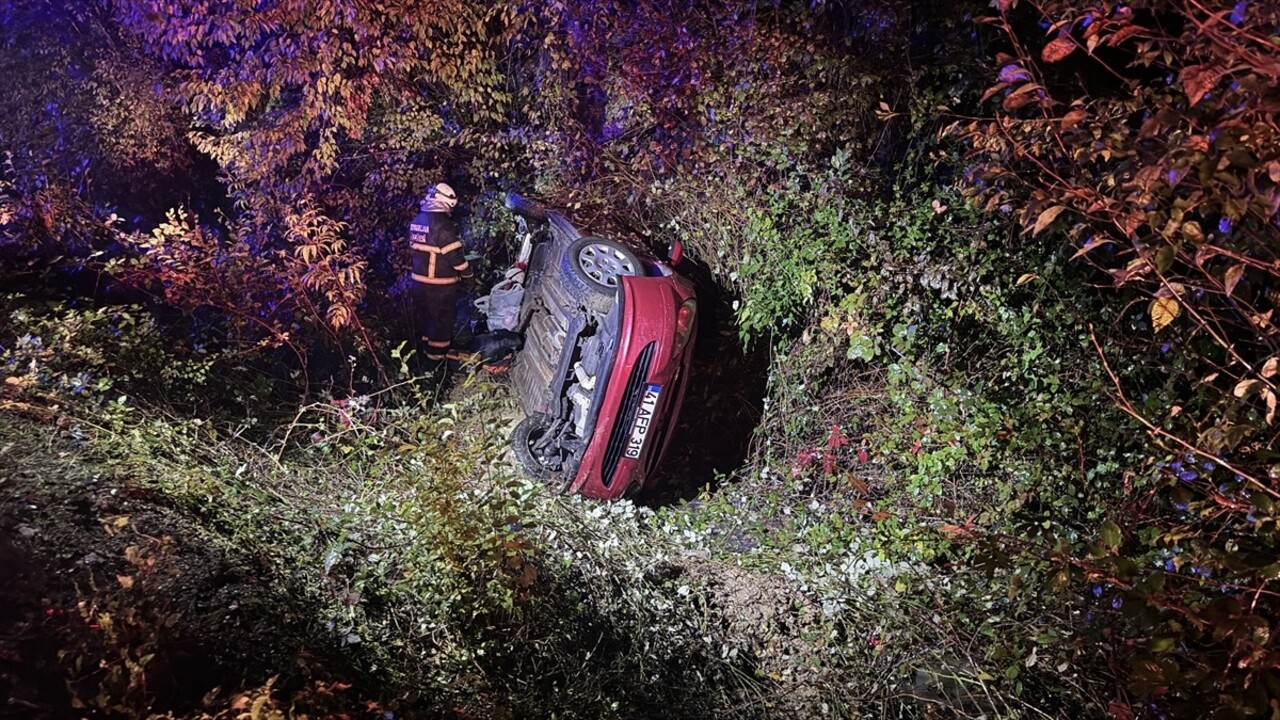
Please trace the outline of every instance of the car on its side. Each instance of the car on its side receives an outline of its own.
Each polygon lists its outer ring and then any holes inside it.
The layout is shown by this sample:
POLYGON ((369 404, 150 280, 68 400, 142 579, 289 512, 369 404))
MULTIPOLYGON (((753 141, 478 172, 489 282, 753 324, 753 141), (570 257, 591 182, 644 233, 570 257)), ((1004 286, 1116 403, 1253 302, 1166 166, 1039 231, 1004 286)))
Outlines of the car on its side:
POLYGON ((614 239, 582 235, 564 215, 508 193, 506 206, 525 220, 535 239, 528 257, 518 328, 524 339, 509 372, 526 416, 516 427, 512 439, 514 452, 528 473, 561 480, 566 490, 602 500, 635 495, 653 477, 671 440, 689 377, 698 306, 693 284, 675 270, 683 253, 677 240, 666 260, 614 239))

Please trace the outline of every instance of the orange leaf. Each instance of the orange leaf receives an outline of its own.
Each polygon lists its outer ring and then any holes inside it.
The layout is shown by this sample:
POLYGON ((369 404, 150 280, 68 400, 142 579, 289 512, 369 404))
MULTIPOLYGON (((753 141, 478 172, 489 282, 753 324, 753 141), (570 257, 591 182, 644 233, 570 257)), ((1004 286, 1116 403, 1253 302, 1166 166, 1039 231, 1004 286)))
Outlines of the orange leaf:
POLYGON ((1088 116, 1088 112, 1083 109, 1076 109, 1067 113, 1061 120, 1061 126, 1063 130, 1069 130, 1074 128, 1088 116))
POLYGON ((1246 379, 1239 381, 1233 390, 1233 395, 1238 398, 1244 398, 1256 387, 1261 384, 1259 380, 1253 379, 1246 379))
POLYGON ((1033 228, 1033 236, 1038 235, 1052 223, 1067 207, 1059 205, 1053 206, 1041 212, 1036 221, 1033 228))
POLYGON ((1113 720, 1133 720, 1134 716, 1134 712, 1129 704, 1119 701, 1112 701, 1108 710, 1113 720))
POLYGON ((1003 90, 1009 87, 1009 83, 1001 82, 987 89, 981 97, 980 102, 985 102, 993 96, 1003 90))
POLYGON ((1151 187, 1159 180, 1164 171, 1162 167, 1158 165, 1148 165, 1137 172, 1133 179, 1133 184, 1145 192, 1150 191, 1151 187))
POLYGON ((1267 408, 1266 423, 1271 424, 1274 420, 1277 408, 1277 397, 1274 391, 1267 390, 1265 394, 1267 408))
POLYGON ((1145 214, 1140 212, 1131 212, 1123 217, 1119 224, 1120 228, 1124 231, 1126 238, 1133 239, 1138 228, 1147 222, 1145 214))
POLYGON ((1244 264, 1237 264, 1228 269, 1224 276, 1224 287, 1227 295, 1231 295, 1243 276, 1245 268, 1244 264))
POLYGON ((520 576, 516 581, 517 585, 522 588, 526 588, 530 587, 535 583, 538 576, 538 569, 531 563, 526 563, 523 567, 520 576))
POLYGON ((1076 251, 1072 257, 1073 260, 1083 255, 1100 246, 1114 244, 1114 241, 1108 238, 1103 238, 1099 239, 1095 237, 1089 240, 1076 251))
POLYGON ((1043 48, 1041 57, 1045 62, 1054 63, 1061 61, 1071 54, 1076 49, 1076 44, 1073 40, 1066 36, 1059 36, 1043 48))
POLYGON ((1154 331, 1158 332, 1171 323, 1180 313, 1181 308, 1177 300, 1171 297, 1156 298, 1150 305, 1150 315, 1152 322, 1154 331))
POLYGON ((1275 375, 1277 372, 1280 361, 1277 357, 1272 357, 1265 362, 1260 373, 1262 378, 1269 378, 1275 375))
POLYGON ((1143 33, 1147 30, 1143 27, 1138 25, 1130 25, 1122 28, 1109 38, 1107 40, 1107 44, 1114 46, 1119 44, 1130 38, 1143 33))

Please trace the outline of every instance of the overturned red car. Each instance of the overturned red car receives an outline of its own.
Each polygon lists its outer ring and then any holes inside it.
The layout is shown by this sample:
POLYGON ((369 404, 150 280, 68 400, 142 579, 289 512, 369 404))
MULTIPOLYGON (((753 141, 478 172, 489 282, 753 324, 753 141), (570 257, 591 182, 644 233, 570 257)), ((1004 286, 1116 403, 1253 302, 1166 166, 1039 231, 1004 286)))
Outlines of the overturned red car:
POLYGON ((526 221, 533 238, 518 326, 525 340, 509 371, 526 415, 512 434, 513 450, 526 470, 537 477, 561 480, 567 490, 603 500, 631 496, 646 486, 665 454, 685 393, 697 320, 697 303, 692 283, 674 270, 682 254, 677 241, 666 262, 615 240, 583 235, 562 215, 508 193, 506 206, 526 221))

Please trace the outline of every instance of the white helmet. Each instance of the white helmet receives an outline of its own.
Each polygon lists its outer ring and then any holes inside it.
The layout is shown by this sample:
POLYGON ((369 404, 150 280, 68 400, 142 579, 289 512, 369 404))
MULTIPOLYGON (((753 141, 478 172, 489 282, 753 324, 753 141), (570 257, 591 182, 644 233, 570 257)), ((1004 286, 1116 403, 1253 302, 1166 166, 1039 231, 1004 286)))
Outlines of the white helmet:
POLYGON ((443 183, 438 183, 429 189, 426 196, 422 202, 423 209, 430 211, 449 212, 457 205, 457 195, 450 185, 443 183))

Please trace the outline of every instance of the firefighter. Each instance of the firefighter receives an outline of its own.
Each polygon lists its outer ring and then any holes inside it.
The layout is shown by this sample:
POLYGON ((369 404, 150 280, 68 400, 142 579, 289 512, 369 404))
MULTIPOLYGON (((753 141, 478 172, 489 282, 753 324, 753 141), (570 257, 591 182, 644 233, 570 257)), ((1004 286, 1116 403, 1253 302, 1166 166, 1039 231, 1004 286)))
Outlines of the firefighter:
POLYGON ((420 204, 420 211, 412 222, 409 229, 412 263, 411 278, 413 282, 411 291, 415 318, 428 363, 434 367, 453 355, 450 351, 457 311, 457 295, 460 282, 473 282, 474 274, 466 259, 451 213, 457 202, 456 192, 446 183, 438 183, 431 188, 420 204))

